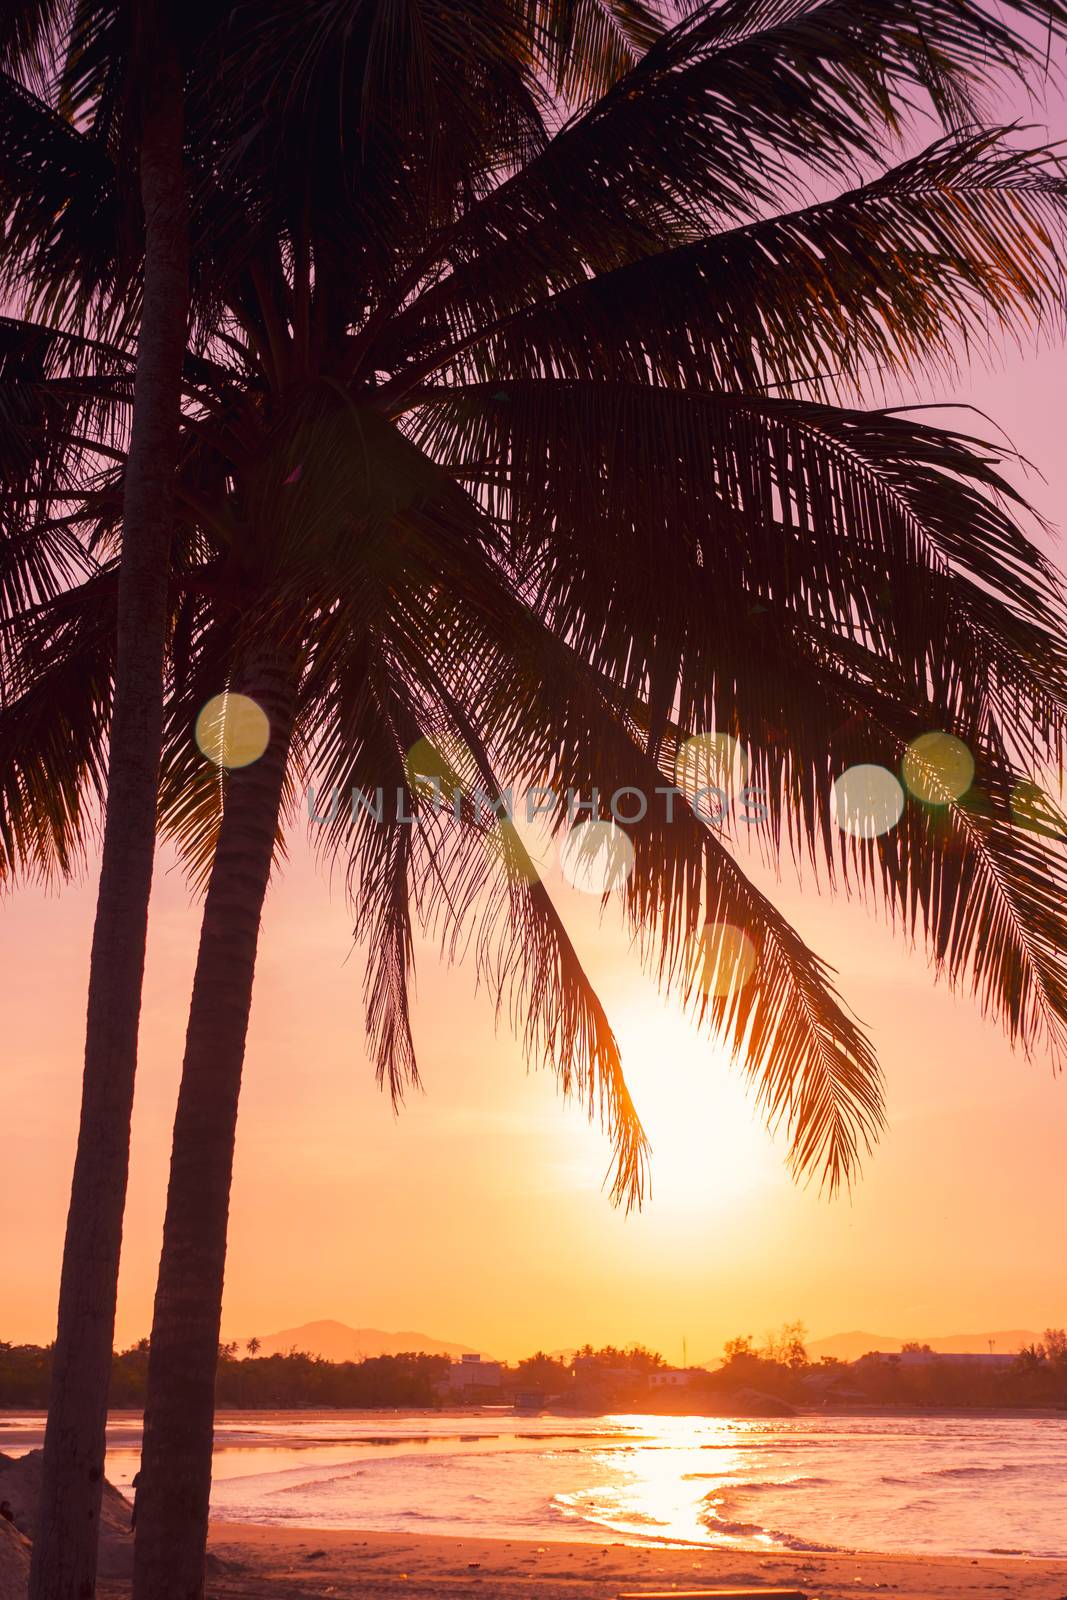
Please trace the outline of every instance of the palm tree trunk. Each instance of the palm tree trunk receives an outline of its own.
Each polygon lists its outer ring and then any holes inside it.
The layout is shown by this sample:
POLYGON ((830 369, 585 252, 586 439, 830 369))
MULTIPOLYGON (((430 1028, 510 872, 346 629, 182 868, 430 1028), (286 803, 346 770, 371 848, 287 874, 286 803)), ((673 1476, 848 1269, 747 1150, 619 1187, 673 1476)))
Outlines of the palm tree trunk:
POLYGON ((205 904, 174 1131, 165 1225, 151 1337, 135 1550, 134 1595, 141 1600, 199 1600, 203 1590, 213 1439, 214 1398, 236 1119, 260 922, 278 823, 295 698, 294 675, 289 662, 261 659, 242 682, 242 690, 262 706, 271 722, 270 744, 258 762, 231 775, 205 904))
POLYGON ((107 1409, 148 912, 153 863, 163 704, 163 671, 174 471, 177 463, 181 371, 188 326, 188 220, 183 162, 183 77, 179 54, 160 27, 152 41, 156 62, 146 92, 140 156, 140 176, 146 235, 142 318, 135 379, 132 434, 125 478, 114 704, 110 735, 107 813, 91 955, 81 1115, 64 1249, 50 1405, 44 1447, 42 1492, 30 1579, 31 1600, 85 1600, 94 1594, 107 1409))

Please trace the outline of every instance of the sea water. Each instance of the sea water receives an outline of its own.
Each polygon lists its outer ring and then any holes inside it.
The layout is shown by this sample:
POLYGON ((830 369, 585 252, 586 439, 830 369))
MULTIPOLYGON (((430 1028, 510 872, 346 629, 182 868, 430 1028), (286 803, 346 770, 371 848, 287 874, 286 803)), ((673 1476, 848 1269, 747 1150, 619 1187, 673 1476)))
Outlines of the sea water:
MULTIPOLYGON (((582 1418, 536 1415, 486 1408, 460 1412, 222 1412, 217 1418, 212 1509, 215 1518, 268 1524, 534 1539, 683 1544, 762 1550, 849 1550, 1067 1557, 1067 1416, 805 1415, 775 1420, 629 1415, 582 1418)), ((139 1418, 118 1414, 109 1427, 108 1477, 126 1491, 139 1462, 139 1418)), ((12 1455, 41 1444, 41 1415, 0 1414, 0 1449, 12 1455)))

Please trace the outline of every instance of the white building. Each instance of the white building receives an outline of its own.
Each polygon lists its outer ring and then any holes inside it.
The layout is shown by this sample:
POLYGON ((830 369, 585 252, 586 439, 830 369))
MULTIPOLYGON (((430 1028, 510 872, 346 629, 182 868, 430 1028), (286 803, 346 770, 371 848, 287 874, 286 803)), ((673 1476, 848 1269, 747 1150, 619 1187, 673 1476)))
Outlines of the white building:
POLYGON ((649 1374, 649 1387, 654 1389, 659 1388, 681 1388, 688 1387, 691 1382, 691 1375, 688 1369, 661 1368, 652 1370, 649 1374))
POLYGON ((452 1363, 446 1375, 445 1384, 449 1393, 463 1393, 480 1389, 495 1389, 500 1387, 502 1375, 501 1362, 492 1360, 484 1360, 480 1354, 462 1355, 460 1360, 452 1363))
POLYGON ((876 1351, 867 1353, 852 1364, 857 1367, 877 1363, 898 1365, 902 1367, 948 1366, 957 1365, 971 1368, 994 1369, 1011 1367, 1016 1359, 1016 1354, 977 1352, 943 1352, 921 1349, 889 1353, 876 1351))

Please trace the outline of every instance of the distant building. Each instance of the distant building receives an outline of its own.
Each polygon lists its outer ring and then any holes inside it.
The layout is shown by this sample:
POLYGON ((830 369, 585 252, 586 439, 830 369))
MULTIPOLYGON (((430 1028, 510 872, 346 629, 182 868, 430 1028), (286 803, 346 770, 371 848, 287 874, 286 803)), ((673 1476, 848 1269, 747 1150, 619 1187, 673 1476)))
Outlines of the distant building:
POLYGON ((445 1376, 445 1389, 452 1394, 469 1394, 473 1391, 499 1389, 502 1377, 502 1367, 499 1361, 483 1359, 480 1354, 462 1356, 460 1360, 452 1363, 445 1376))
POLYGON ((640 1370, 632 1366, 623 1366, 611 1367, 603 1365, 596 1356, 577 1356, 573 1363, 573 1371, 576 1379, 600 1383, 630 1383, 644 1376, 640 1370))
POLYGON ((649 1387, 653 1389, 689 1387, 691 1380, 691 1372, 687 1369, 662 1368, 652 1370, 648 1375, 649 1387))
POLYGON ((514 1403, 516 1410, 529 1411, 539 1411, 544 1409, 548 1395, 544 1389, 517 1390, 514 1397, 514 1403))
POLYGON ((870 1397, 866 1390, 860 1388, 850 1376, 849 1370, 847 1366, 842 1369, 816 1369, 806 1374, 801 1381, 806 1392, 814 1399, 824 1404, 858 1404, 869 1403, 870 1397))
POLYGON ((1007 1354, 980 1352, 939 1352, 923 1349, 911 1351, 891 1352, 869 1352, 852 1363, 853 1367, 861 1368, 876 1364, 888 1364, 908 1368, 932 1366, 965 1366, 972 1369, 1006 1369, 1012 1366, 1018 1357, 1013 1353, 1007 1354))

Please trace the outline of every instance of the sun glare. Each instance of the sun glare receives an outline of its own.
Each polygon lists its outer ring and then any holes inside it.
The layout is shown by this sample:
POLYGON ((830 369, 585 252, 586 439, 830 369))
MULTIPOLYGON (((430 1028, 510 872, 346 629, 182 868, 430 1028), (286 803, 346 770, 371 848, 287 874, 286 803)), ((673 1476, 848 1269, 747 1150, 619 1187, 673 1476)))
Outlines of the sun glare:
POLYGON ((697 1029, 680 1014, 654 1005, 622 1012, 613 1018, 623 1055, 627 1081, 652 1146, 652 1208, 681 1207, 701 1209, 711 1204, 718 1212, 747 1197, 780 1172, 781 1161, 724 1046, 697 1029))

